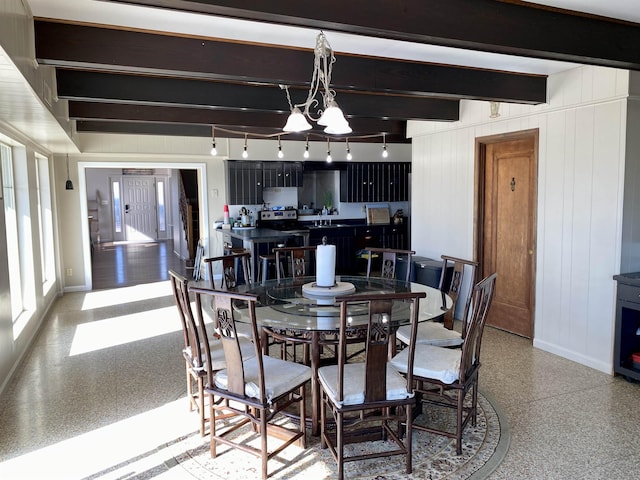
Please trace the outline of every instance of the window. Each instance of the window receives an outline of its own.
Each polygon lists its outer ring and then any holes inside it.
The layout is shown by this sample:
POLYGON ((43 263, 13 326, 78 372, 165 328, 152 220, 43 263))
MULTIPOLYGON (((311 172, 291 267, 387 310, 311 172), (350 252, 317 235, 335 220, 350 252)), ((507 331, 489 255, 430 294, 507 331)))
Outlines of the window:
POLYGON ((114 229, 115 233, 122 233, 122 212, 121 208, 120 187, 120 182, 114 179, 111 184, 112 188, 113 207, 114 229))
POLYGON ((38 194, 38 218, 39 222, 41 262, 42 270, 43 293, 45 293, 55 284, 54 244, 53 227, 53 220, 51 200, 51 188, 49 170, 49 161, 46 157, 36 156, 37 161, 36 163, 37 173, 36 177, 38 194))
POLYGON ((158 224, 158 228, 159 232, 166 232, 166 218, 165 199, 165 195, 164 191, 165 189, 165 185, 164 180, 158 179, 156 183, 157 187, 157 202, 158 224))
POLYGON ((16 196, 13 171, 12 158, 12 151, 10 147, 4 144, 0 144, 0 157, 2 172, 2 183, 4 202, 6 232, 8 266, 9 276, 9 283, 12 319, 14 324, 23 310, 22 289, 20 261, 20 246, 18 238, 18 226, 16 206, 16 196))

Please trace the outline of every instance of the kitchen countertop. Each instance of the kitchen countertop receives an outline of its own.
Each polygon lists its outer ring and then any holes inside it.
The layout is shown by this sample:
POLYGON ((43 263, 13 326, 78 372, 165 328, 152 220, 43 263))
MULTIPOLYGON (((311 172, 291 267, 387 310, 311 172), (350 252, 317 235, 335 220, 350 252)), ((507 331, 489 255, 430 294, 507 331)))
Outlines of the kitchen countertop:
POLYGON ((232 237, 240 239, 244 241, 252 241, 267 242, 274 240, 285 239, 294 235, 293 233, 266 228, 242 229, 230 229, 218 229, 217 231, 222 234, 229 233, 232 237))

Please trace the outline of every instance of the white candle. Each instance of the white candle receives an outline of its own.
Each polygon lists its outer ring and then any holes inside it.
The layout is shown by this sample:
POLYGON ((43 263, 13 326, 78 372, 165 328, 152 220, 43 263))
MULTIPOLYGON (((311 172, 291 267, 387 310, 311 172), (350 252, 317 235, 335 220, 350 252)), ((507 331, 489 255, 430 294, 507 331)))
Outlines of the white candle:
POLYGON ((335 282, 336 246, 335 245, 318 245, 316 252, 316 284, 321 287, 330 287, 334 286, 335 282))

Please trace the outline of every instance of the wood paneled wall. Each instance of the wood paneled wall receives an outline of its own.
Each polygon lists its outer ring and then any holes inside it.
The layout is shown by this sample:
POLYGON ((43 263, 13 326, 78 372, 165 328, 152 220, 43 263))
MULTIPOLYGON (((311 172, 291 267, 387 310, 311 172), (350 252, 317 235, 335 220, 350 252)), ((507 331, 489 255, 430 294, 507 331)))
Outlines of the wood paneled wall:
POLYGON ((580 67, 549 78, 549 103, 536 107, 502 104, 499 118, 490 119, 488 102, 463 102, 460 122, 445 125, 428 122, 411 122, 407 130, 413 139, 412 218, 412 247, 418 254, 438 258, 440 254, 474 257, 475 165, 475 138, 485 136, 537 128, 539 133, 538 212, 536 266, 534 346, 608 373, 612 372, 613 333, 616 285, 611 277, 620 272, 622 238, 625 161, 631 155, 626 149, 629 72, 604 68, 580 67))

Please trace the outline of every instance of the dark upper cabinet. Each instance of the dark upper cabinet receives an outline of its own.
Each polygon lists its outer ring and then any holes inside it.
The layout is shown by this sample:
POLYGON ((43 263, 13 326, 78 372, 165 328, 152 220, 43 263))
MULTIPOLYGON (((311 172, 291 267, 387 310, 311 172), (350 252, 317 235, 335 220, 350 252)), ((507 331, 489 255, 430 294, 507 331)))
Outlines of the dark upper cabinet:
POLYGON ((263 187, 266 188, 289 187, 299 187, 303 186, 303 167, 302 162, 262 162, 263 167, 263 187))
POLYGON ((355 162, 348 163, 346 171, 341 174, 341 180, 340 201, 345 202, 373 202, 396 201, 409 201, 409 176, 411 164, 407 162, 355 162))
POLYGON ((228 203, 233 205, 248 204, 259 204, 263 202, 263 169, 262 162, 236 161, 229 160, 228 163, 228 181, 227 185, 228 199, 228 203))

